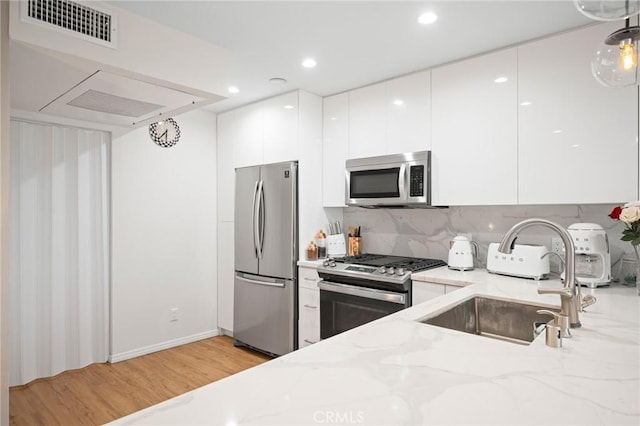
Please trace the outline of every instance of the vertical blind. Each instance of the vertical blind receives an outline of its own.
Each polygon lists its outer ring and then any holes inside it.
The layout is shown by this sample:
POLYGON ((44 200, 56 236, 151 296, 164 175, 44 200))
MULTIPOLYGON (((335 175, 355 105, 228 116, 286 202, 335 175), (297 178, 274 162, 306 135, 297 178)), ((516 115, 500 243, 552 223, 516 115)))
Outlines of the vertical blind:
POLYGON ((109 230, 108 149, 111 135, 104 132, 11 120, 11 174, 10 213, 9 354, 10 386, 27 383, 37 378, 53 376, 63 371, 107 361, 109 349, 109 230))

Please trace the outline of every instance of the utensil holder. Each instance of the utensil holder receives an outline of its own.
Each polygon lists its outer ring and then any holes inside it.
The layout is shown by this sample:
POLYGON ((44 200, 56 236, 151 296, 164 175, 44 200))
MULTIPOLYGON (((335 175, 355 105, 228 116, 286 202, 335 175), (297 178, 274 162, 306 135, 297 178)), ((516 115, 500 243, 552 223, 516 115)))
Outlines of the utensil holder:
POLYGON ((357 256, 361 254, 362 254, 362 237, 348 237, 348 255, 351 256, 357 256))
POLYGON ((327 257, 341 257, 346 255, 346 247, 344 234, 336 234, 334 235, 329 235, 326 237, 327 253, 327 257))

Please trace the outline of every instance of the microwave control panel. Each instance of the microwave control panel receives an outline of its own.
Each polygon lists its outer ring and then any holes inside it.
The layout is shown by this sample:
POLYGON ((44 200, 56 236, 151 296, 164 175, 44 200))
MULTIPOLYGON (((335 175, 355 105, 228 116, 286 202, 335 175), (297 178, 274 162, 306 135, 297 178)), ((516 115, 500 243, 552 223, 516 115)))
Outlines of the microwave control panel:
POLYGON ((409 179, 410 181, 410 188, 409 186, 410 197, 420 197, 424 196, 424 165, 415 165, 410 167, 409 179))

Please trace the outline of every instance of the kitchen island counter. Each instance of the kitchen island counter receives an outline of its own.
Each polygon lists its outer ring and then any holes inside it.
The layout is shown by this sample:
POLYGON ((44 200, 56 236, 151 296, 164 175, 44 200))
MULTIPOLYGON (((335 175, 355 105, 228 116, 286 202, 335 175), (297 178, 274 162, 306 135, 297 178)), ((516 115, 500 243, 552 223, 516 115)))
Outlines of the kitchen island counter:
POLYGON ((423 324, 417 320, 433 315, 462 300, 478 295, 534 302, 552 307, 559 307, 559 295, 537 295, 537 286, 561 286, 558 280, 536 281, 494 276, 481 271, 454 275, 441 268, 414 274, 414 278, 452 280, 465 287, 453 292, 341 334, 117 420, 113 424, 175 425, 180 424, 271 424, 275 425, 330 424, 437 424, 636 425, 640 424, 640 299, 631 288, 614 286, 582 291, 597 296, 598 302, 581 314, 582 328, 572 330, 573 338, 563 340, 563 348, 546 347, 543 334, 527 346, 482 337, 423 324))

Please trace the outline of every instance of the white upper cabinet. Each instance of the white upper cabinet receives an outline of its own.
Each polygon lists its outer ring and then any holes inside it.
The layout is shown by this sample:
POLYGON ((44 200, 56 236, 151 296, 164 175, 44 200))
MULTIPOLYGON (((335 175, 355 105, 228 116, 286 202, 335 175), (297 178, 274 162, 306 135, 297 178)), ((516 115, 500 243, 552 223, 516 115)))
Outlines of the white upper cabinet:
POLYGON ((271 98, 267 100, 263 103, 263 135, 264 158, 263 162, 266 164, 278 162, 289 161, 298 159, 298 91, 271 98))
POLYGON ((431 148, 430 130, 430 70, 416 73, 357 89, 349 92, 349 123, 348 158, 356 158, 427 150, 431 148))
POLYGON ((298 122, 299 116, 298 92, 294 91, 234 110, 236 131, 234 151, 234 167, 241 167, 287 161, 297 160, 299 156, 298 122))
POLYGON ((357 89, 349 92, 349 145, 348 158, 356 158, 374 156, 386 154, 386 82, 384 82, 357 89))
POLYGON ((263 164, 263 158, 263 105, 260 103, 255 103, 235 110, 236 116, 236 138, 234 148, 234 163, 235 167, 242 167, 263 164))
POLYGON ((218 221, 222 222, 229 221, 234 221, 234 202, 235 192, 234 187, 235 181, 234 158, 234 147, 236 139, 236 134, 235 111, 229 112, 217 115, 217 168, 218 172, 217 177, 218 199, 218 221))
POLYGON ((612 32, 622 26, 622 21, 587 28, 518 47, 519 63, 519 200, 520 204, 557 204, 616 203, 638 199, 638 88, 608 88, 601 85, 592 76, 590 62, 598 45, 612 32))
POLYGON ((324 98, 323 103, 323 207, 345 207, 345 163, 347 158, 349 135, 349 97, 348 92, 324 98))
POLYGON ((516 204, 518 179, 517 158, 518 141, 517 116, 517 50, 512 48, 441 67, 432 70, 432 199, 434 205, 471 205, 516 204))
POLYGON ((387 124, 386 137, 386 153, 401 153, 427 150, 431 149, 431 106, 430 81, 431 75, 430 71, 424 71, 387 81, 386 93, 387 124))

